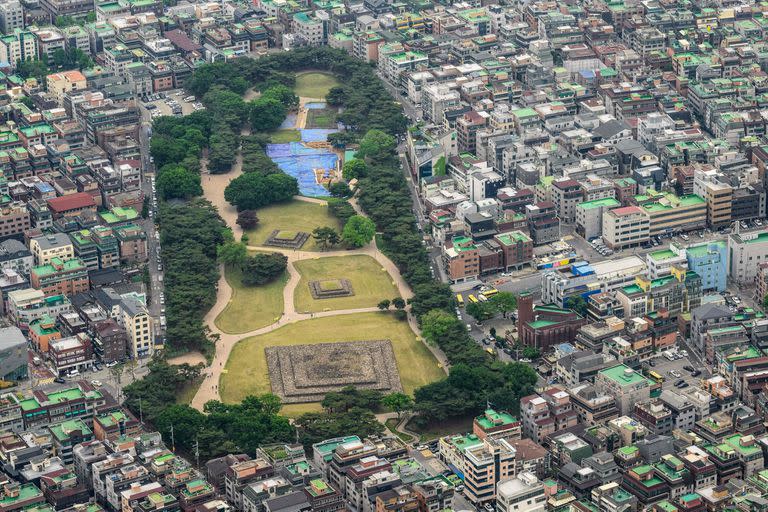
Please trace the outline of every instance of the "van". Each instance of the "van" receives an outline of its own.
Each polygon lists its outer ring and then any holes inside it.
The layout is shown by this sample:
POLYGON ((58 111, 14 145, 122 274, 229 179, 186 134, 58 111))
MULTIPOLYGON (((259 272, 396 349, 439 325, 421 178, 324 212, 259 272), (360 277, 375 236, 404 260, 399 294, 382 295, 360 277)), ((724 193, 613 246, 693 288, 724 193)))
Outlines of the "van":
POLYGON ((184 98, 183 97, 183 101, 187 102, 191 102, 195 100, 195 96, 191 95, 184 98))

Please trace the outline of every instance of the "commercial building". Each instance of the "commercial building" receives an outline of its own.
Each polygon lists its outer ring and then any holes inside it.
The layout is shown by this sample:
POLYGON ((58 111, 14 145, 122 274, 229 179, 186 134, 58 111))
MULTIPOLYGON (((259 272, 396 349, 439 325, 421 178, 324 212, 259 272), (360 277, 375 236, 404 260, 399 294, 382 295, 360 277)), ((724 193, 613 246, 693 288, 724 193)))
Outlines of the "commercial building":
POLYGON ((497 485, 500 482, 515 476, 515 459, 516 449, 505 439, 497 439, 487 438, 480 443, 467 448, 464 452, 464 475, 465 495, 471 503, 480 504, 495 500, 497 485))
POLYGON ((47 356, 59 376, 62 376, 74 371, 82 372, 90 368, 93 362, 93 349, 90 337, 86 333, 81 333, 76 336, 58 339, 51 342, 47 356))
POLYGON ((667 192, 667 194, 652 196, 649 200, 644 196, 635 196, 635 200, 640 204, 640 208, 649 216, 649 235, 654 236, 685 231, 689 231, 703 228, 706 224, 707 204, 703 198, 694 194, 679 196, 667 192))
POLYGON ((697 273, 702 278, 702 292, 713 291, 721 292, 726 289, 728 273, 728 252, 727 243, 722 240, 716 240, 711 242, 688 246, 686 253, 688 268, 692 271, 697 273))
POLYGON ((603 216, 606 211, 611 209, 620 207, 622 203, 611 197, 578 203, 575 209, 575 219, 577 232, 583 237, 588 240, 602 235, 603 216))
POLYGON ((750 233, 734 233, 728 236, 728 260, 729 264, 728 277, 739 283, 752 283, 756 277, 758 265, 768 260, 768 232, 754 232, 750 233))
POLYGON ((120 318, 121 323, 128 333, 129 344, 128 348, 129 356, 135 359, 151 356, 154 352, 155 337, 153 320, 146 308, 143 304, 134 299, 126 299, 121 303, 120 307, 122 314, 120 318))
POLYGON ((27 378, 28 367, 27 346, 27 341, 22 332, 18 327, 0 327, 0 379, 7 382, 14 382, 27 378))
POLYGON ((626 317, 640 316, 663 309, 673 316, 691 311, 700 305, 702 296, 701 277, 696 273, 683 268, 673 267, 670 274, 656 279, 649 279, 639 276, 635 278, 635 283, 617 290, 616 299, 622 304, 626 317))
POLYGON ((453 237, 451 246, 444 249, 444 259, 448 276, 452 282, 459 282, 478 278, 480 273, 479 250, 470 237, 453 237))
POLYGON ((29 288, 27 289, 12 291, 8 293, 8 305, 7 312, 10 319, 15 325, 23 330, 27 330, 30 324, 33 320, 48 316, 55 318, 60 314, 72 312, 72 306, 68 298, 64 295, 60 295, 46 296, 42 290, 29 288))
POLYGON ((499 483, 497 491, 496 508, 497 512, 545 512, 547 498, 544 488, 544 484, 533 474, 529 472, 520 472, 515 478, 499 483))
POLYGON ((636 206, 628 206, 604 212, 603 216, 602 233, 605 244, 612 249, 617 250, 623 249, 629 247, 636 247, 648 241, 650 234, 650 219, 645 210, 636 206))
POLYGON ((674 243, 670 243, 668 248, 650 252, 646 256, 646 261, 648 268, 648 278, 655 279, 668 275, 671 271, 672 267, 684 268, 687 264, 686 249, 681 247, 674 243))
POLYGON ((625 415, 630 414, 634 407, 635 403, 648 400, 650 397, 650 388, 654 383, 630 367, 620 364, 598 372, 595 383, 596 388, 615 397, 616 401, 616 405, 621 415, 625 415))
POLYGON ((569 298, 579 296, 585 299, 598 293, 611 292, 634 282, 635 276, 645 274, 646 266, 642 259, 636 256, 628 256, 614 260, 607 260, 592 264, 583 261, 573 263, 568 267, 561 270, 552 270, 546 271, 542 274, 541 297, 543 303, 553 303, 561 307, 567 307, 569 298))

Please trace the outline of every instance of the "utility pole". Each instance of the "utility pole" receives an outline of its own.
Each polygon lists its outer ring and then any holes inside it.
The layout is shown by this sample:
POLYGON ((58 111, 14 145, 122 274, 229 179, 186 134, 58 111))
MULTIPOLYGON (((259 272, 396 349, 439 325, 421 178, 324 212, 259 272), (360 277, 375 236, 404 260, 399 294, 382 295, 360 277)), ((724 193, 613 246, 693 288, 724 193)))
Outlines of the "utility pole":
POLYGON ((198 437, 196 434, 196 438, 194 448, 194 452, 196 460, 196 467, 200 468, 199 459, 199 444, 198 437))
POLYGON ((175 452, 175 447, 174 432, 173 425, 170 426, 170 431, 172 447, 172 451, 175 452))
POLYGON ((142 402, 141 397, 139 397, 139 404, 140 418, 140 422, 143 426, 143 419, 142 402))

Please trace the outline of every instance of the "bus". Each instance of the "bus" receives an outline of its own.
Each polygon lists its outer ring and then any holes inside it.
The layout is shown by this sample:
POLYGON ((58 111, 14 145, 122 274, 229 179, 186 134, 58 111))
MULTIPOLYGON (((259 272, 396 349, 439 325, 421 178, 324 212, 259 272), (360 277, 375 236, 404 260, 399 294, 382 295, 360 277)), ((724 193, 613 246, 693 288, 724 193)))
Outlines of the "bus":
POLYGON ((664 382, 664 378, 658 373, 655 371, 650 371, 648 375, 652 380, 658 384, 662 384, 664 382))
POLYGON ((488 290, 481 293, 487 298, 490 298, 497 294, 498 294, 498 290, 494 288, 492 288, 488 290))
POLYGON ((459 307, 464 307, 464 300, 462 294, 457 294, 456 297, 459 307))
POLYGON ((477 303, 479 302, 477 298, 473 295, 471 293, 468 297, 469 301, 473 303, 477 303))

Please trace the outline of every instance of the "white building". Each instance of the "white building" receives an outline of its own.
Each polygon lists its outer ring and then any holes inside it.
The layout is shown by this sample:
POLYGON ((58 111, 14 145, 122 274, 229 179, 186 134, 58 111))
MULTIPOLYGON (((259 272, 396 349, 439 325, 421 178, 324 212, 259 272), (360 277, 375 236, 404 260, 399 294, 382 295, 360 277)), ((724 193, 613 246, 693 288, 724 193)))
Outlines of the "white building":
POLYGON ((5 34, 8 34, 12 32, 16 29, 24 29, 24 15, 23 8, 20 2, 16 0, 6 0, 1 2, 0 3, 0 31, 5 34))
POLYGON ((604 241, 607 246, 614 250, 637 246, 649 240, 650 232, 650 220, 648 216, 642 208, 635 206, 628 206, 607 211, 603 216, 603 224, 602 228, 604 241))
POLYGON ((633 283, 636 275, 642 275, 645 271, 645 263, 636 255, 614 260, 607 260, 593 264, 582 264, 562 271, 556 270, 551 270, 542 274, 542 303, 553 303, 564 308, 565 299, 571 296, 613 291, 633 283))
POLYGON ((37 58, 38 52, 37 40, 34 34, 28 31, 20 29, 15 29, 12 33, 0 37, 0 62, 6 62, 15 67, 18 62, 26 60, 33 60, 37 58))
POLYGON ((526 471, 518 474, 517 477, 500 483, 497 488, 496 512, 544 512, 546 509, 546 497, 543 484, 535 475, 526 471))
POLYGON ((646 255, 646 263, 648 267, 648 278, 655 279, 669 274, 673 266, 678 267, 687 268, 687 258, 686 249, 679 246, 671 242, 669 248, 651 252, 646 255))
POLYGON ((154 337, 153 320, 146 308, 142 303, 137 300, 129 298, 122 301, 120 307, 122 314, 120 318, 122 324, 128 332, 130 345, 129 348, 130 356, 136 359, 151 356, 154 350, 154 337))
POLYGON ((758 264, 768 261, 768 231, 756 233, 736 233, 729 235, 728 240, 729 268, 728 273, 729 277, 739 283, 750 283, 755 280, 758 264))

